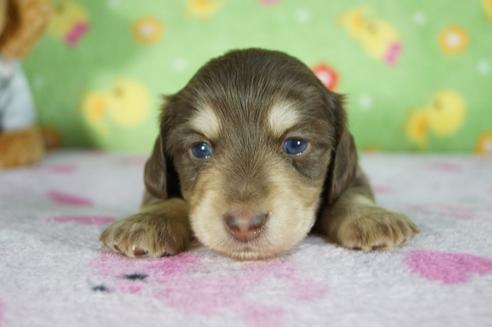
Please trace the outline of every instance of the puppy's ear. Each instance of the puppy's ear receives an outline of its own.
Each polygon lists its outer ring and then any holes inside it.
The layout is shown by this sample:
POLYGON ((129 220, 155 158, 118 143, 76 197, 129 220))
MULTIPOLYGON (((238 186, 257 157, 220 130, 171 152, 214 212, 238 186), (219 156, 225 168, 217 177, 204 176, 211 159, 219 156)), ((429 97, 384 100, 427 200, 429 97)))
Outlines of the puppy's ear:
MULTIPOLYGON (((154 144, 153 150, 145 165, 144 174, 144 181, 147 192, 151 194, 153 197, 164 200, 168 198, 177 197, 182 197, 180 187, 178 176, 171 158, 166 153, 164 138, 168 129, 168 124, 163 124, 160 132, 154 144)), ((167 121, 163 118, 163 122, 167 121)))
POLYGON ((159 134, 154 144, 153 150, 150 156, 146 162, 144 172, 144 180, 145 186, 148 192, 153 196, 160 199, 164 199, 168 198, 167 186, 166 173, 166 163, 163 144, 161 135, 159 134))
POLYGON ((353 138, 347 128, 346 115, 343 105, 343 98, 338 94, 330 93, 328 101, 334 113, 335 133, 335 147, 332 151, 331 161, 329 166, 324 188, 327 194, 327 199, 328 204, 333 203, 350 185, 356 174, 358 163, 357 153, 353 138))

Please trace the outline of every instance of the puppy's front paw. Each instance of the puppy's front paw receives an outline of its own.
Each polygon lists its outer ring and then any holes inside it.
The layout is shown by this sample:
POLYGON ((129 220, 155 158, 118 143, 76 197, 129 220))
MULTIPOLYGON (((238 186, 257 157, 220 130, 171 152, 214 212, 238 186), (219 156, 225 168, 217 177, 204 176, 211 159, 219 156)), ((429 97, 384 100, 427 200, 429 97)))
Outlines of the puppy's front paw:
POLYGON ((192 235, 186 212, 178 210, 168 210, 164 207, 138 213, 125 219, 117 221, 111 225, 101 234, 100 239, 105 245, 115 251, 131 257, 158 257, 166 255, 173 255, 186 249, 191 239, 192 235))
POLYGON ((367 251, 379 249, 391 249, 399 245, 412 238, 419 230, 417 226, 412 222, 405 215, 389 211, 379 207, 363 207, 354 212, 352 217, 343 220, 337 230, 336 237, 336 241, 341 245, 347 248, 367 251))

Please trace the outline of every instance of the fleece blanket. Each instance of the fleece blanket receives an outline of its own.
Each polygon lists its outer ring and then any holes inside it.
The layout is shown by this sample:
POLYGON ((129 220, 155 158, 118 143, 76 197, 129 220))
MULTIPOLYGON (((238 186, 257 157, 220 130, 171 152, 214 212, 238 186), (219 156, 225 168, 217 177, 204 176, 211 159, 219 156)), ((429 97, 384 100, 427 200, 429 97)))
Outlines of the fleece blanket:
POLYGON ((174 257, 146 260, 133 260, 104 251, 97 238, 107 224, 137 210, 143 189, 142 176, 144 157, 96 152, 63 152, 51 153, 39 166, 0 172, 0 325, 332 325, 492 325, 492 158, 464 156, 363 154, 362 163, 372 180, 379 202, 389 208, 407 213, 423 230, 414 240, 398 250, 365 253, 343 249, 314 236, 309 237, 289 254, 269 261, 240 262, 223 257, 201 247, 174 257))

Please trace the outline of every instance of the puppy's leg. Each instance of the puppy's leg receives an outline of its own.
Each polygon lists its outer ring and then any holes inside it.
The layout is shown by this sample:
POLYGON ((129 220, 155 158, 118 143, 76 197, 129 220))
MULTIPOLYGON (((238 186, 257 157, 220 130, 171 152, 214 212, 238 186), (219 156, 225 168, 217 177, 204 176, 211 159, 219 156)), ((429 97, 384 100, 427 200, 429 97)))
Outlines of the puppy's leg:
POLYGON ((130 257, 140 257, 144 256, 155 257, 159 257, 165 255, 173 255, 186 249, 192 238, 192 234, 188 214, 188 205, 183 199, 175 198, 164 200, 159 200, 146 193, 144 196, 144 203, 140 212, 129 217, 115 222, 107 228, 101 235, 100 240, 108 247, 114 250, 130 257))
POLYGON ((328 206, 321 211, 321 215, 317 224, 317 229, 327 236, 329 240, 348 248, 367 251, 377 249, 391 249, 403 243, 411 238, 419 231, 416 225, 409 220, 405 215, 387 210, 376 205, 368 181, 363 172, 359 169, 357 175, 352 184, 332 205, 328 206))

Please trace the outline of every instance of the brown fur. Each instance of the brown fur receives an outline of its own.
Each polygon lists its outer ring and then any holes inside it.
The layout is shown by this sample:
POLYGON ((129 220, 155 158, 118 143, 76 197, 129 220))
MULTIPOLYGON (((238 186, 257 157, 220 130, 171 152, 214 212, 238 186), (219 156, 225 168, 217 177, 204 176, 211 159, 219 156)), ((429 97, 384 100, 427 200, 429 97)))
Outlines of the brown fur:
POLYGON ((387 210, 376 205, 374 199, 374 197, 367 178, 359 167, 356 177, 353 180, 350 188, 342 194, 338 200, 331 206, 323 208, 316 225, 316 230, 326 235, 329 240, 351 249, 368 251, 379 249, 391 249, 411 238, 419 231, 418 227, 409 220, 405 215, 387 210))
POLYGON ((367 180, 358 166, 356 148, 347 127, 341 96, 327 90, 307 67, 296 59, 280 52, 257 49, 250 49, 232 52, 212 60, 199 70, 183 89, 167 99, 161 121, 161 130, 145 169, 145 182, 147 191, 142 212, 112 225, 100 236, 103 243, 129 256, 146 255, 157 256, 170 249, 172 253, 184 248, 168 244, 170 240, 178 240, 182 246, 194 235, 205 245, 223 254, 241 259, 263 258, 278 255, 291 249, 307 235, 317 220, 316 229, 332 241, 347 247, 366 250, 381 247, 393 247, 408 239, 418 230, 404 215, 388 211, 376 206, 367 180), (240 242, 231 237, 224 225, 223 216, 231 212, 266 213, 269 217, 258 238, 247 242, 240 242), (289 137, 298 137, 308 141, 309 145, 306 151, 297 157, 282 153, 282 142, 289 137), (214 152, 209 160, 197 159, 190 154, 192 144, 203 141, 212 145, 214 152), (285 115, 285 121, 268 116, 273 107, 289 105, 278 112, 295 111, 295 115, 285 115), (167 208, 171 198, 180 198, 183 210, 176 214, 167 208), (159 225, 165 226, 166 234, 154 232, 164 228, 159 225), (207 126, 213 126, 213 133, 207 133, 207 126), (134 252, 141 247, 145 252, 134 252))
POLYGON ((101 235, 101 240, 106 241, 110 240, 113 242, 107 245, 115 251, 121 252, 131 257, 146 256, 157 257, 165 255, 173 255, 185 249, 189 244, 191 240, 191 232, 188 218, 188 206, 184 200, 176 198, 172 198, 164 202, 155 203, 151 205, 144 206, 140 212, 124 220, 121 220, 115 223, 101 235))
POLYGON ((8 168, 23 165, 33 164, 39 161, 44 154, 44 145, 42 139, 41 133, 38 127, 31 127, 26 129, 5 133, 0 133, 0 168, 8 168))
POLYGON ((2 0, 3 4, 0 7, 0 16, 5 17, 4 22, 0 17, 0 24, 3 26, 0 29, 0 53, 11 58, 21 58, 27 55, 32 47, 41 35, 48 24, 52 11, 49 0, 2 0))

